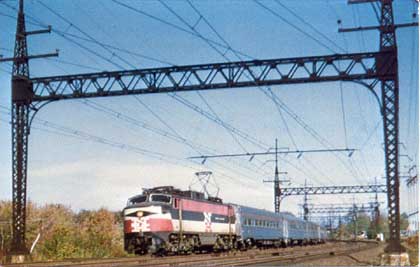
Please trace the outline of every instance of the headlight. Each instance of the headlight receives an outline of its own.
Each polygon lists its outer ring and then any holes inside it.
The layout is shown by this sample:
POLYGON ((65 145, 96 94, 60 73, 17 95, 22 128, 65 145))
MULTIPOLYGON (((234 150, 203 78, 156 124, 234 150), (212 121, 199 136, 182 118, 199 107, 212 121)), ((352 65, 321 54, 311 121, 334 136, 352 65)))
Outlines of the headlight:
POLYGON ((143 212, 142 211, 138 211, 137 213, 137 217, 142 217, 143 216, 143 212))

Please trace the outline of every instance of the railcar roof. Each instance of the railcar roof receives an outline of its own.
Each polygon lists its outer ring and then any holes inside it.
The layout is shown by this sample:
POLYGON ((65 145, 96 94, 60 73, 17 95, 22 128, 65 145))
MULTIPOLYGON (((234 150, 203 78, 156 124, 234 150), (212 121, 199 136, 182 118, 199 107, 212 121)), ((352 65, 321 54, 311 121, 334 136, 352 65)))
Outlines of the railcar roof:
POLYGON ((289 220, 302 220, 289 212, 281 212, 278 214, 275 213, 271 211, 263 209, 235 204, 230 204, 237 207, 238 207, 245 212, 253 213, 257 215, 274 216, 288 219, 289 220))

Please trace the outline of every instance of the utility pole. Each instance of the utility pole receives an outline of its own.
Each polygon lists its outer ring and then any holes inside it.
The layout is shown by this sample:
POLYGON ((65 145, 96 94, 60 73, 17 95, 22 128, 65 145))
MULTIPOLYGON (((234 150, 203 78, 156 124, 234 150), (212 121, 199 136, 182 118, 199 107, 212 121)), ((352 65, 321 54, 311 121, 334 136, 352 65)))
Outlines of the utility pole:
MULTIPOLYGON (((376 190, 375 195, 375 199, 374 216, 375 230, 375 234, 378 234, 379 230, 380 214, 379 204, 378 197, 378 193, 376 190)), ((377 179, 375 176, 375 184, 377 183, 377 179)))
MULTIPOLYGON (((305 189, 304 198, 303 210, 304 216, 304 220, 307 221, 308 221, 309 210, 308 205, 308 195, 306 190, 305 189)), ((305 183, 304 185, 306 189, 307 186, 307 181, 305 178, 305 183)))
POLYGON ((353 214, 354 230, 354 239, 358 238, 357 237, 358 228, 357 217, 357 207, 355 203, 354 196, 353 199, 353 214))
POLYGON ((281 192, 279 176, 278 163, 278 141, 276 137, 275 144, 275 166, 274 185, 274 201, 275 213, 279 213, 280 211, 280 198, 281 192))
POLYGON ((280 174, 287 174, 287 172, 279 172, 278 161, 278 152, 279 154, 278 147, 278 141, 276 137, 275 142, 275 165, 274 180, 263 180, 263 182, 273 182, 274 186, 273 190, 274 194, 274 207, 275 213, 279 213, 280 212, 281 190, 281 184, 286 182, 290 182, 290 180, 280 180, 279 175, 280 174))

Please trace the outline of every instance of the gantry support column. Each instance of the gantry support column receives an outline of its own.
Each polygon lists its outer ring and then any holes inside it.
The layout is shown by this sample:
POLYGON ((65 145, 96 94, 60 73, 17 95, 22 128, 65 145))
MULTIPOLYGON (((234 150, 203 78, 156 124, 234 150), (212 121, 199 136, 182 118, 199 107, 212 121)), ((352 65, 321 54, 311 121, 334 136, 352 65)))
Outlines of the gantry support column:
POLYGON ((12 166, 13 184, 13 196, 12 200, 13 210, 13 238, 12 242, 11 253, 15 255, 23 254, 27 254, 27 250, 25 242, 26 218, 26 204, 27 182, 27 166, 28 144, 29 126, 28 122, 29 116, 29 106, 24 103, 13 103, 12 108, 12 158, 13 162, 12 166))
POLYGON ((13 65, 12 84, 12 111, 11 115, 12 129, 12 206, 13 210, 12 223, 12 238, 11 255, 24 255, 28 253, 25 241, 26 219, 27 176, 28 141, 29 129, 29 108, 33 98, 33 93, 32 84, 29 79, 28 51, 27 47, 26 36, 25 22, 23 10, 23 0, 20 0, 17 26, 13 65))
POLYGON ((377 64, 378 70, 386 76, 391 78, 381 79, 381 89, 382 99, 385 153, 386 176, 387 182, 388 214, 388 218, 390 234, 390 238, 388 252, 401 252, 400 237, 399 184, 399 163, 398 159, 399 155, 399 98, 398 71, 397 52, 396 37, 393 17, 392 0, 381 0, 380 43, 380 51, 385 53, 377 64))

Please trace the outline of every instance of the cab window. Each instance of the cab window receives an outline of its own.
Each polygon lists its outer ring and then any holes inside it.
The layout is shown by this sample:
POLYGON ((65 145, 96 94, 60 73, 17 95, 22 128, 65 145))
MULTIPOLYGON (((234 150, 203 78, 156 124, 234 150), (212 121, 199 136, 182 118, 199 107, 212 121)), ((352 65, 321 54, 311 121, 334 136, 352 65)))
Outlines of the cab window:
POLYGON ((142 203, 147 201, 147 196, 141 195, 140 196, 136 196, 132 198, 131 197, 128 201, 128 205, 132 205, 142 203))
POLYGON ((170 203, 171 201, 171 197, 167 195, 161 195, 157 194, 155 195, 151 195, 150 201, 153 202, 157 202, 170 203))

